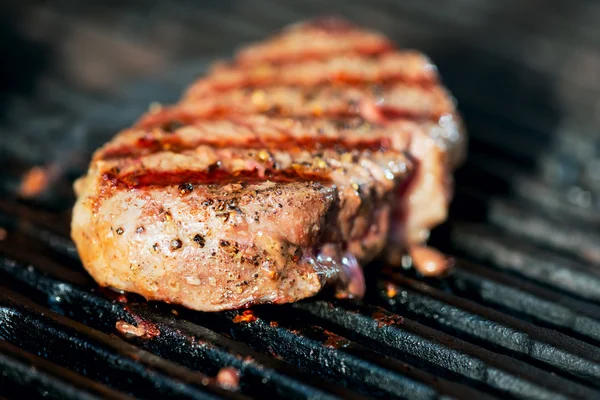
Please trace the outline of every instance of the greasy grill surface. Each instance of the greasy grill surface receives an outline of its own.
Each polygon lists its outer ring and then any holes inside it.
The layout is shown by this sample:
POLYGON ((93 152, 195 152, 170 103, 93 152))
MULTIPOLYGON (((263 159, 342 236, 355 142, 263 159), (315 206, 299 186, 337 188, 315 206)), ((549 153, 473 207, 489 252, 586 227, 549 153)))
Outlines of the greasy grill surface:
POLYGON ((600 254, 598 168, 600 160, 597 131, 598 77, 600 7, 592 1, 574 1, 568 9, 541 6, 541 2, 417 1, 339 2, 280 2, 259 0, 219 2, 201 7, 181 1, 155 1, 147 19, 135 15, 144 2, 95 6, 87 10, 68 1, 63 9, 40 5, 13 10, 24 56, 15 60, 32 86, 9 88, 2 114, 0 152, 0 396, 66 398, 366 398, 600 398, 600 254), (212 57, 245 41, 259 39, 286 23, 332 11, 381 30, 402 45, 422 49, 431 56, 463 111, 471 140, 468 163, 457 175, 457 192, 449 223, 434 232, 432 243, 457 258, 454 274, 441 280, 419 278, 412 272, 373 265, 369 270, 367 296, 362 303, 332 301, 329 295, 291 305, 258 307, 249 312, 199 313, 163 304, 149 304, 137 297, 99 289, 83 271, 68 235, 68 210, 72 201, 69 183, 86 165, 92 150, 134 119, 151 100, 173 101, 212 57), (35 165, 46 166, 51 188, 29 201, 16 196, 25 172, 35 165), (224 390, 215 378, 221 367, 232 366, 240 373, 239 391, 224 390), (118 331, 124 322, 138 327, 137 336, 118 331))

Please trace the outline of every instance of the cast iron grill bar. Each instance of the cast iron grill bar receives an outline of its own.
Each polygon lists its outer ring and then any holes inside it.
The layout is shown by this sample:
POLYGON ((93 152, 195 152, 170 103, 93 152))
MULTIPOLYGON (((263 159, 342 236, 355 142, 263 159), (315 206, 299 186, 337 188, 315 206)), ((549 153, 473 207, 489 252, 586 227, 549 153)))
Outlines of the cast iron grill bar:
POLYGON ((28 396, 38 396, 51 399, 80 400, 104 399, 117 400, 128 400, 133 398, 123 393, 119 393, 104 385, 82 376, 68 369, 59 366, 39 356, 29 353, 18 347, 4 340, 0 340, 0 367, 2 371, 0 375, 0 392, 7 394, 11 392, 19 392, 19 398, 28 398, 28 396))
POLYGON ((451 277, 441 283, 429 282, 433 287, 440 286, 442 290, 449 290, 455 295, 489 307, 497 309, 523 319, 531 320, 537 324, 562 331, 567 334, 588 341, 592 340, 595 345, 600 344, 600 308, 596 305, 577 299, 572 298, 512 276, 498 272, 474 263, 459 259, 451 277))
POLYGON ((0 335, 3 339, 29 351, 40 353, 47 359, 58 364, 65 364, 80 373, 84 374, 97 381, 102 381, 134 395, 149 398, 156 396, 163 398, 216 399, 221 398, 244 399, 240 395, 220 389, 210 382, 206 376, 192 372, 154 356, 118 339, 115 339, 34 304, 25 297, 15 293, 3 286, 0 292, 0 335))
MULTIPOLYGON (((515 200, 541 208, 549 214, 563 217, 566 225, 596 227, 600 226, 600 204, 598 200, 598 193, 586 187, 580 189, 589 193, 591 197, 585 205, 569 194, 569 185, 554 187, 540 178, 529 175, 505 160, 501 160, 496 157, 475 155, 469 158, 469 173, 459 171, 459 196, 463 195, 465 189, 476 192, 487 191, 508 191, 515 200)), ((483 195, 481 201, 485 203, 487 197, 483 195)))
POLYGON ((567 396, 590 398, 597 397, 600 392, 543 371, 512 358, 490 351, 428 327, 373 306, 335 306, 322 302, 298 303, 294 308, 308 312, 310 316, 318 318, 322 327, 334 326, 345 334, 359 342, 369 343, 383 352, 388 352, 398 357, 414 356, 433 363, 472 380, 479 381, 516 397, 541 398, 567 396), (374 313, 378 318, 371 318, 374 313))
POLYGON ((443 393, 467 399, 469 392, 478 396, 484 396, 467 388, 458 388, 428 374, 413 371, 407 364, 375 355, 363 347, 318 327, 313 326, 296 329, 289 329, 280 325, 279 319, 267 321, 254 311, 255 317, 259 316, 255 321, 238 323, 231 321, 241 314, 234 312, 226 313, 212 323, 212 327, 231 331, 234 338, 250 343, 256 349, 287 361, 306 371, 317 371, 333 380, 339 380, 349 387, 377 396, 395 398, 417 398, 422 399, 443 397, 443 393))
MULTIPOLYGON (((463 189, 457 197, 455 207, 455 214, 464 213, 466 222, 457 221, 450 224, 460 230, 478 230, 482 219, 489 221, 485 227, 492 226, 496 229, 490 229, 494 234, 504 237, 509 236, 509 240, 522 240, 536 246, 536 252, 545 253, 563 257, 573 261, 586 273, 596 276, 600 262, 600 237, 593 228, 578 221, 570 221, 562 215, 551 214, 546 210, 509 199, 498 197, 489 198, 480 192, 463 189)), ((452 248, 447 248, 449 252, 456 251, 452 248)), ((454 235, 460 237, 460 232, 454 235)))
POLYGON ((524 199, 543 206, 549 210, 552 209, 555 213, 574 217, 579 219, 584 223, 596 228, 600 226, 600 219, 599 215, 600 209, 600 202, 598 196, 599 192, 591 192, 588 187, 583 189, 592 195, 592 200, 587 206, 583 206, 569 196, 569 191, 570 187, 565 187, 553 188, 547 183, 529 176, 524 176, 515 181, 514 188, 515 194, 524 199))
POLYGON ((501 353, 523 359, 531 363, 538 361, 537 365, 552 372, 567 373, 573 378, 580 378, 595 386, 600 383, 600 351, 597 347, 583 343, 552 330, 542 328, 472 302, 449 294, 395 272, 390 281, 378 281, 380 301, 393 312, 403 314, 407 313, 420 322, 447 333, 476 343, 501 353), (390 297, 389 291, 398 293, 390 297))
MULTIPOLYGON (((251 317, 236 311, 214 314, 201 319, 214 329, 231 332, 235 338, 251 343, 255 348, 281 358, 300 364, 302 368, 309 370, 319 370, 335 379, 348 379, 343 374, 355 374, 367 384, 373 386, 372 390, 377 390, 404 397, 416 396, 410 393, 411 382, 404 382, 389 372, 401 374, 434 387, 440 392, 457 398, 487 398, 488 396, 457 383, 433 375, 428 371, 415 369, 414 364, 409 364, 398 358, 394 359, 376 354, 373 350, 337 334, 335 330, 331 331, 322 328, 310 320, 295 321, 297 314, 287 306, 282 306, 277 310, 267 307, 259 307, 252 312, 251 317), (239 317, 245 317, 243 323, 235 322, 239 317)), ((422 390, 417 397, 431 397, 430 393, 422 390)), ((193 314, 185 314, 192 320, 198 317, 193 314)), ((441 375, 448 378, 455 375, 446 373, 441 375)))
POLYGON ((452 242, 457 249, 478 261, 489 263, 504 271, 515 273, 569 294, 573 296, 583 298, 597 303, 600 302, 600 274, 598 270, 577 261, 542 250, 536 247, 485 226, 483 225, 462 223, 455 224, 452 233, 452 242))
MULTIPOLYGON (((502 170, 504 174, 510 174, 512 169, 503 170, 505 164, 499 164, 495 166, 488 160, 487 164, 473 163, 474 167, 482 168, 476 174, 480 177, 487 177, 500 185, 497 189, 505 188, 510 191, 514 198, 523 204, 525 208, 531 209, 538 208, 546 214, 546 218, 551 215, 553 219, 561 220, 567 228, 572 229, 577 228, 589 232, 593 229, 600 227, 600 203, 598 203, 598 194, 585 189, 581 189, 589 199, 584 207, 576 198, 569 194, 569 187, 561 187, 555 188, 537 178, 515 172, 511 179, 510 183, 506 180, 502 180, 495 172, 485 171, 485 169, 492 168, 498 171, 502 170)), ((468 182, 463 182, 460 189, 469 189, 460 191, 459 196, 468 196, 481 191, 481 188, 473 188, 472 180, 476 176, 472 176, 468 182)), ((486 196, 480 195, 480 202, 486 203, 486 196)), ((457 198, 456 205, 460 205, 457 198)))
POLYGON ((76 371, 137 396, 151 398, 158 395, 162 398, 215 399, 223 397, 241 400, 245 397, 210 386, 206 377, 194 374, 178 366, 166 362, 125 343, 91 330, 87 327, 62 318, 51 311, 35 306, 25 297, 16 294, 3 286, 0 297, 0 318, 1 323, 0 333, 3 339, 29 351, 41 353, 44 358, 60 365, 64 363, 76 371), (208 390, 197 389, 195 384, 217 392, 219 396, 211 395, 208 390), (161 369, 169 370, 171 376, 163 375, 161 369))
POLYGON ((559 219, 544 215, 530 208, 526 208, 512 201, 499 200, 489 202, 489 222, 503 229, 535 243, 536 242, 556 251, 557 250, 568 253, 569 256, 579 258, 584 262, 600 264, 600 236, 597 231, 588 227, 565 223, 559 219))

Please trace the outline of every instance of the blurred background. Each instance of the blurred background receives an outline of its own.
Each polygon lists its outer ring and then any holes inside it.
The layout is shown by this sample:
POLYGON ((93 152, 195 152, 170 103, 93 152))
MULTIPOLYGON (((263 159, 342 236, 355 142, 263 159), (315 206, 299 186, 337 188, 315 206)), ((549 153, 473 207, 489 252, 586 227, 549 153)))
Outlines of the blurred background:
POLYGON ((44 201, 46 206, 65 207, 71 198, 70 181, 84 170, 91 151, 138 117, 152 101, 172 103, 182 91, 214 58, 227 57, 244 43, 259 40, 289 23, 322 15, 339 15, 384 32, 403 46, 425 51, 437 65, 446 84, 456 97, 470 133, 471 153, 468 166, 459 173, 459 182, 474 182, 496 192, 510 189, 480 176, 482 170, 495 169, 511 178, 512 186, 564 187, 564 201, 579 208, 597 207, 595 192, 600 188, 600 95, 600 3, 593 1, 490 0, 318 1, 233 0, 217 1, 162 0, 148 1, 25 1, 5 2, 0 13, 0 48, 5 56, 0 69, 0 157, 5 190, 44 201), (22 176, 35 167, 32 188, 23 188, 22 176), (40 191, 36 183, 53 183, 53 191, 40 191))

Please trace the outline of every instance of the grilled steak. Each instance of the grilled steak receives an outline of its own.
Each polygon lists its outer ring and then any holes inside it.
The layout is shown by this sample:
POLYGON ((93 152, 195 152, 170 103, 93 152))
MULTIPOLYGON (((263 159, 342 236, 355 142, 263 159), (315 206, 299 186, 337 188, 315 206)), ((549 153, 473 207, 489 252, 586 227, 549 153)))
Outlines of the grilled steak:
POLYGON ((438 83, 434 67, 419 53, 394 51, 389 41, 378 34, 356 28, 343 21, 325 20, 297 25, 267 41, 241 51, 232 63, 216 65, 210 74, 193 85, 178 105, 153 110, 96 152, 87 175, 76 182, 77 202, 73 213, 72 234, 85 267, 100 284, 207 311, 237 308, 257 303, 286 303, 313 295, 329 284, 336 284, 341 295, 362 296, 364 289, 360 268, 386 248, 391 260, 405 247, 425 242, 429 229, 445 219, 451 192, 451 171, 463 158, 464 140, 452 100, 438 83))

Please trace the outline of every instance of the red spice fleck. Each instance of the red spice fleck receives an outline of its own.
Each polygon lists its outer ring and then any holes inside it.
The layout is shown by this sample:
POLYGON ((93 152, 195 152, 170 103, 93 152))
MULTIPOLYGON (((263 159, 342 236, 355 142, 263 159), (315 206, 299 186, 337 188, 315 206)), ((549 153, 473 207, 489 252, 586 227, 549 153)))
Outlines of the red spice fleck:
POLYGON ((413 246, 409 248, 409 253, 412 259, 415 269, 425 276, 439 276, 447 272, 453 265, 453 260, 437 250, 427 246, 413 246))
POLYGON ((121 303, 127 303, 128 301, 127 297, 123 294, 122 294, 118 296, 116 300, 121 303))
POLYGON ((274 321, 271 321, 270 324, 271 327, 277 327, 279 326, 278 322, 274 321))
POLYGON ((239 371, 235 368, 231 367, 225 367, 220 369, 216 377, 216 381, 218 385, 225 389, 232 390, 238 390, 239 388, 240 375, 239 371))
POLYGON ((245 311, 238 315, 237 315, 233 318, 233 322, 236 323, 242 323, 240 322, 248 323, 253 322, 257 320, 257 318, 253 313, 251 310, 245 310, 245 311))

